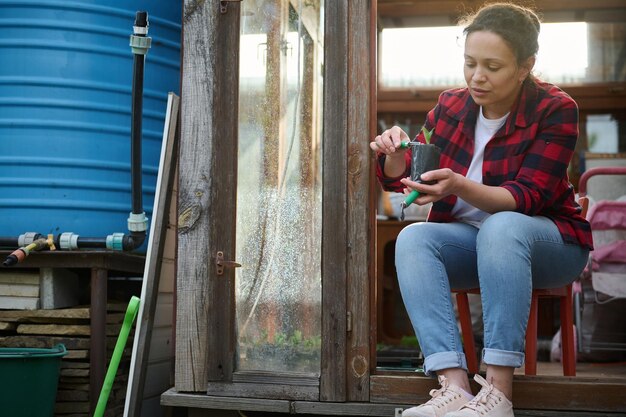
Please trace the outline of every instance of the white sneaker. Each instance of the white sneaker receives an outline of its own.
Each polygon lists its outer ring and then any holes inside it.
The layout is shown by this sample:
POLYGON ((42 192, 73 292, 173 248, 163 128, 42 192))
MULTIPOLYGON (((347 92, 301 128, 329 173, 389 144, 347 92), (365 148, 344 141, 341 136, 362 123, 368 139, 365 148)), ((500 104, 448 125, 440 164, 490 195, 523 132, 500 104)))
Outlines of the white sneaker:
POLYGON ((509 401, 503 393, 490 384, 483 378, 480 375, 476 374, 473 379, 483 387, 479 393, 471 400, 465 404, 457 411, 450 412, 444 417, 514 417, 514 414, 511 401, 509 401))
POLYGON ((421 405, 407 409, 402 412, 402 417, 443 417, 447 412, 459 410, 463 405, 469 401, 461 388, 454 385, 450 385, 449 381, 443 376, 438 376, 438 378, 441 388, 436 390, 434 389, 430 391, 431 399, 425 403, 421 405))

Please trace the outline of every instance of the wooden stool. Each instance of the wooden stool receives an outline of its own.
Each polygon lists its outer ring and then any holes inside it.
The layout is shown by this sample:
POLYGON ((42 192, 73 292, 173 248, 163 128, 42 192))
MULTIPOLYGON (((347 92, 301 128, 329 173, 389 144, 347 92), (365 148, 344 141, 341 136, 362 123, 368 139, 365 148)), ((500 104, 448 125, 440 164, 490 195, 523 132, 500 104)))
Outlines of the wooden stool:
MULTIPOLYGON (((532 291, 531 307, 526 332, 525 357, 525 375, 536 375, 537 361, 537 331, 538 297, 560 297, 560 312, 562 347, 563 376, 576 376, 576 360, 573 325, 572 300, 572 284, 566 286, 553 289, 536 289, 532 291)), ((456 293, 457 305, 468 369, 470 373, 478 373, 479 368, 472 329, 468 298, 467 293, 479 294, 480 292, 478 288, 463 290, 451 290, 456 293)))
MULTIPOLYGON (((561 341, 563 372, 564 376, 576 376, 576 349, 574 337, 574 328, 572 308, 572 283, 565 286, 552 289, 533 289, 532 294, 530 312, 526 331, 525 354, 525 375, 536 375, 537 351, 537 335, 538 297, 560 297, 561 341)), ((471 323, 471 319, 467 294, 469 293, 480 294, 478 287, 473 289, 461 290, 454 289, 451 291, 456 293, 457 303, 465 353, 469 372, 478 374, 479 366, 477 359, 471 323)), ((578 202, 581 207, 581 215, 586 218, 589 202, 584 192, 584 187, 581 186, 580 195, 578 202)))

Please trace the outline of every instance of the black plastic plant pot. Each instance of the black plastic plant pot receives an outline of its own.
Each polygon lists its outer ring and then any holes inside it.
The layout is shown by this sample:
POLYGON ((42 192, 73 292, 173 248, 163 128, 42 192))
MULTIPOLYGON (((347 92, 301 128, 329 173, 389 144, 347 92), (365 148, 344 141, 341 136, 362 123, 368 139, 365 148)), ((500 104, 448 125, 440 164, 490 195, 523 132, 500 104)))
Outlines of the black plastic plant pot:
MULTIPOLYGON (((411 164, 411 181, 420 181, 420 177, 422 173, 438 169, 440 161, 440 150, 437 146, 430 144, 423 144, 419 142, 411 142, 412 157, 411 164)), ((423 182, 426 184, 431 184, 435 182, 423 182)))

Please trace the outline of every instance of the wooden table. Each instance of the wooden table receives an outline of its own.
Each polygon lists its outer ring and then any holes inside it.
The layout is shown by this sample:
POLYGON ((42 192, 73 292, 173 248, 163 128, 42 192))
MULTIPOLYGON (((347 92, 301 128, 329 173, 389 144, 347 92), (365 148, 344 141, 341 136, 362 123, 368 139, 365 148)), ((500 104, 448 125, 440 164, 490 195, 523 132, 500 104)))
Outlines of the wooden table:
MULTIPOLYGON (((90 273, 90 362, 90 407, 93 412, 99 397, 106 371, 106 340, 107 294, 107 282, 110 271, 135 274, 143 274, 145 256, 111 251, 44 251, 42 252, 33 252, 22 262, 10 268, 46 268, 89 269, 90 273)), ((13 251, 0 251, 0 256, 3 261, 13 251)))

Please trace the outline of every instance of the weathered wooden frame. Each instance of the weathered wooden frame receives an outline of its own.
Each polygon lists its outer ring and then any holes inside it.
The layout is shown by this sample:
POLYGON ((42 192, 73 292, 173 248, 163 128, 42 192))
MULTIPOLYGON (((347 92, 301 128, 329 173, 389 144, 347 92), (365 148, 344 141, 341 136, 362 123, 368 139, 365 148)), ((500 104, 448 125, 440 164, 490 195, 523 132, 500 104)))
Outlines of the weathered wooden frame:
POLYGON ((352 2, 329 2, 325 7, 326 30, 324 108, 323 217, 322 275, 323 279, 322 369, 318 384, 309 377, 297 379, 253 373, 233 372, 234 350, 233 276, 216 278, 212 268, 213 254, 222 249, 227 256, 234 253, 234 180, 224 172, 234 172, 236 153, 224 148, 237 133, 237 81, 232 68, 237 68, 239 4, 231 3, 226 14, 219 13, 214 5, 186 2, 184 17, 182 112, 179 208, 176 352, 176 387, 178 391, 202 392, 206 390, 232 396, 249 394, 298 399, 319 398, 326 401, 365 400, 369 399, 369 274, 373 264, 370 255, 370 155, 369 151, 370 75, 369 30, 355 30, 360 27, 369 28, 370 2, 361 0, 352 2), (354 317, 352 328, 348 322, 348 316, 354 317), (199 51, 199 44, 208 47, 199 51))
POLYGON ((237 166, 237 154, 231 150, 237 138, 238 69, 239 49, 239 3, 229 2, 226 14, 220 12, 220 2, 198 2, 185 0, 183 12, 183 36, 180 157, 179 168, 176 333, 176 362, 175 373, 176 387, 179 391, 206 392, 208 381, 232 381, 235 330, 232 322, 234 315, 234 271, 228 268, 222 276, 217 275, 215 265, 217 251, 222 251, 226 260, 234 260, 235 248, 235 221, 236 187, 234 174, 237 166))

